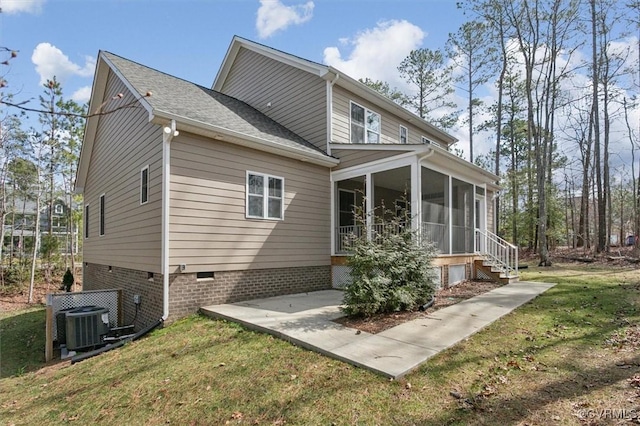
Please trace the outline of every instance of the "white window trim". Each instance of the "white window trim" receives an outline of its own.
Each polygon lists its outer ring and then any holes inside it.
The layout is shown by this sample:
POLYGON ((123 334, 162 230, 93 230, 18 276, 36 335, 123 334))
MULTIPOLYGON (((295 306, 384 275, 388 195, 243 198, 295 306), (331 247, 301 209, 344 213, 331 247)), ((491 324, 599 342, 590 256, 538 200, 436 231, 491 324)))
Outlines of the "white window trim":
POLYGON ((64 212, 62 204, 55 204, 54 207, 54 214, 56 214, 60 215, 64 213, 64 212), (61 211, 58 211, 59 210, 61 211))
POLYGON ((140 169, 140 195, 139 199, 140 205, 143 205, 148 203, 149 199, 149 186, 150 188, 149 181, 149 165, 146 165, 146 166, 140 169), (143 192, 142 193, 143 188, 142 179, 143 173, 146 169, 147 173, 147 198, 144 202, 142 198, 143 192))
POLYGON ((99 196, 98 211, 99 209, 98 224, 99 236, 101 237, 105 235, 105 227, 106 217, 103 206, 106 205, 105 198, 105 193, 104 193, 99 196))
POLYGON ((85 204, 84 207, 84 221, 83 225, 84 229, 84 238, 87 239, 89 238, 89 224, 90 204, 85 204))
POLYGON ((399 125, 399 142, 402 144, 408 144, 409 138, 409 132, 407 127, 402 125, 399 125), (402 142, 402 138, 403 128, 405 132, 405 142, 402 142))
POLYGON ((353 144, 351 131, 352 127, 351 104, 356 105, 364 109, 364 122, 363 126, 364 130, 364 144, 381 144, 382 130, 382 115, 354 101, 350 101, 349 110, 349 142, 353 144), (378 132, 378 143, 368 142, 367 123, 366 121, 367 117, 367 113, 371 113, 375 114, 379 116, 379 122, 380 128, 378 132))
POLYGON ((285 181, 284 177, 277 176, 258 172, 248 171, 247 170, 245 180, 245 217, 249 219, 271 220, 276 221, 280 221, 284 220, 285 189, 285 181), (263 216, 254 216, 249 214, 249 175, 262 176, 263 178, 264 185, 263 202, 263 216), (279 179, 282 183, 282 193, 280 207, 280 217, 278 218, 268 216, 268 202, 269 198, 268 191, 268 178, 279 179))

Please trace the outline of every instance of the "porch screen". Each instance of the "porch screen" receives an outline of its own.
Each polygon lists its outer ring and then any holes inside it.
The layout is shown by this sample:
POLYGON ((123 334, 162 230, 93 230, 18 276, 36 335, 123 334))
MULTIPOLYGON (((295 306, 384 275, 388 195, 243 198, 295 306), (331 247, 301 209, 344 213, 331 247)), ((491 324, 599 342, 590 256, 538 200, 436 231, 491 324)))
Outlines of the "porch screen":
POLYGON ((452 201, 451 205, 452 209, 452 254, 467 253, 472 253, 474 250, 474 222, 473 220, 474 216, 473 212, 474 204, 474 185, 452 178, 452 201))
POLYGON ((423 240, 434 243, 441 253, 449 254, 449 225, 448 221, 449 191, 449 178, 445 175, 423 167, 421 175, 422 197, 422 215, 421 232, 423 240))

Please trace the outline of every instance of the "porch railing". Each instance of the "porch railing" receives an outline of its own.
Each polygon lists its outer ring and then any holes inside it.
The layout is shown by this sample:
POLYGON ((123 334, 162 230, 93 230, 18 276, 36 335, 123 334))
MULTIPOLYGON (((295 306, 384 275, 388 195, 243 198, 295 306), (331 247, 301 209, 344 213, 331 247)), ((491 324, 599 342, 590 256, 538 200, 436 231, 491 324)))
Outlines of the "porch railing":
POLYGON ((490 232, 477 229, 475 230, 476 240, 476 251, 483 256, 497 268, 508 277, 517 276, 518 270, 518 247, 508 242, 502 238, 490 232))
POLYGON ((421 222, 421 238, 423 242, 428 242, 432 243, 442 252, 446 251, 448 234, 447 229, 447 225, 439 223, 427 222, 421 222))
MULTIPOLYGON (((336 252, 341 254, 349 251, 352 239, 360 237, 366 232, 366 226, 360 225, 350 225, 348 226, 341 226, 337 228, 336 243, 337 245, 336 252)), ((371 233, 374 238, 385 233, 398 234, 404 227, 410 225, 403 224, 399 224, 393 229, 391 229, 389 224, 379 223, 371 225, 371 233)))

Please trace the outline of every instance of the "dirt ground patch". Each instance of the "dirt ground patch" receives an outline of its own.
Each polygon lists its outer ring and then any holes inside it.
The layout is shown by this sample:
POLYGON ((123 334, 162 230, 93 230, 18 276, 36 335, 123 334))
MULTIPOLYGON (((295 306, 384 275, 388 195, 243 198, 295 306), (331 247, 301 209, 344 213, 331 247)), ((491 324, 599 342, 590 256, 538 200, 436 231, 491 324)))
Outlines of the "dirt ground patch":
MULTIPOLYGON (((28 302, 29 291, 28 284, 22 286, 18 291, 6 292, 0 291, 0 312, 6 312, 19 310, 46 304, 46 294, 61 292, 59 289, 59 285, 57 282, 48 284, 41 282, 39 282, 34 285, 33 301, 30 305, 28 302)), ((83 290, 81 283, 76 282, 73 287, 74 292, 83 290)))
POLYGON ((438 290, 435 294, 435 301, 433 305, 424 311, 413 311, 397 312, 385 314, 379 314, 368 317, 343 317, 334 321, 347 327, 374 334, 378 333, 408 321, 424 317, 438 310, 492 290, 503 285, 495 282, 477 281, 465 281, 451 287, 438 290))

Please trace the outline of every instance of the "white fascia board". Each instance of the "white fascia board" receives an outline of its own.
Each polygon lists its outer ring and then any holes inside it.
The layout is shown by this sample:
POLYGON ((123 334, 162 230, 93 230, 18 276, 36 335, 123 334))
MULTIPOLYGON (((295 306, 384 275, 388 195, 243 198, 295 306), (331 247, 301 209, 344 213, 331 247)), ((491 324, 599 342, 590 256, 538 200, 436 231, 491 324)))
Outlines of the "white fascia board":
MULTIPOLYGON (((104 98, 108 79, 109 71, 112 71, 123 83, 130 92, 146 110, 149 115, 149 122, 153 117, 153 109, 147 100, 138 93, 135 89, 119 71, 115 65, 107 58, 104 52, 100 51, 98 57, 98 61, 94 75, 94 80, 89 105, 88 114, 97 113, 96 108, 105 102, 104 98)), ((100 115, 87 118, 85 133, 83 139, 74 188, 74 192, 79 194, 83 193, 94 142, 100 115)))
POLYGON ((416 152, 422 152, 425 144, 358 144, 336 143, 331 143, 330 146, 332 150, 343 150, 366 151, 393 151, 416 152))
POLYGON ((105 55, 101 55, 101 59, 108 65, 113 73, 122 81, 125 86, 147 112, 149 116, 149 121, 151 121, 153 116, 153 108, 146 98, 144 94, 140 94, 135 88, 124 76, 119 70, 105 55))
POLYGON ((428 149, 418 152, 412 152, 400 154, 396 156, 374 161, 360 165, 354 166, 340 170, 332 171, 330 175, 331 181, 339 181, 364 175, 368 173, 376 173, 410 165, 414 162, 417 155, 427 152, 430 148, 426 147, 428 149))
POLYGON ((340 160, 335 158, 329 157, 321 153, 316 153, 304 151, 275 142, 267 140, 219 126, 212 125, 195 120, 160 111, 156 111, 154 120, 157 124, 164 125, 169 121, 173 119, 180 124, 180 129, 193 133, 247 147, 261 151, 268 152, 297 160, 327 167, 333 167, 339 164, 340 160))
POLYGON ((477 166, 446 151, 438 149, 434 149, 434 155, 422 161, 421 164, 427 168, 476 185, 492 185, 499 189, 499 187, 494 183, 498 180, 497 176, 477 166))
POLYGON ((332 67, 328 67, 329 72, 341 75, 336 84, 356 94, 378 106, 405 119, 408 122, 422 129, 427 134, 434 136, 435 139, 441 140, 449 146, 459 140, 448 133, 441 130, 420 117, 360 82, 332 67))
POLYGON ((294 67, 318 76, 322 77, 328 72, 328 67, 318 64, 312 62, 261 44, 236 36, 234 36, 220 69, 216 77, 212 86, 212 90, 220 91, 224 83, 240 49, 242 47, 260 54, 277 61, 294 67))

